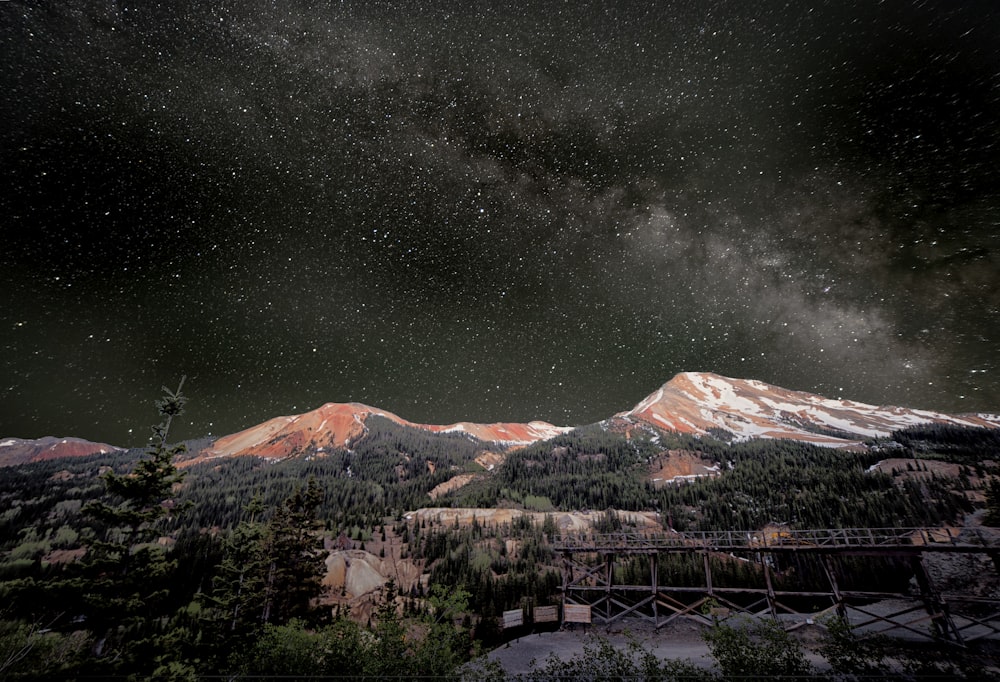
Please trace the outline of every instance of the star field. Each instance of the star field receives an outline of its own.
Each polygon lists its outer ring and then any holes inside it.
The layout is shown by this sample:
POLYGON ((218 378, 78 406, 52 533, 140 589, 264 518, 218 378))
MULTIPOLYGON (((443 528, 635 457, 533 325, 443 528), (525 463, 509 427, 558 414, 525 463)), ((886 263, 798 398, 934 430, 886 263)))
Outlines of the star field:
POLYGON ((0 4, 0 110, 6 123, 0 134, 0 436, 71 435, 123 445, 143 443, 159 388, 186 375, 190 407, 179 436, 224 435, 278 415, 303 412, 329 401, 360 401, 427 423, 544 419, 561 425, 593 422, 632 405, 681 370, 713 371, 837 397, 950 411, 1000 411, 1000 46, 1000 10, 991 2, 415 2, 122 2, 75 0, 48 6, 15 0, 0 4))

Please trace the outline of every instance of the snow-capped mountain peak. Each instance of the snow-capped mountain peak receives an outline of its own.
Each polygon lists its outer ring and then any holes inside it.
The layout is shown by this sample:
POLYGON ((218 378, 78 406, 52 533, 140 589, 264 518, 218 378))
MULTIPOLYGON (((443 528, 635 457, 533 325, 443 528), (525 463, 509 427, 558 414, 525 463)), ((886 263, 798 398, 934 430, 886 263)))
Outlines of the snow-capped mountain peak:
POLYGON ((1000 417, 993 415, 955 415, 898 407, 875 406, 848 400, 831 399, 810 393, 785 389, 755 380, 729 378, 713 373, 685 372, 676 376, 630 410, 616 416, 642 421, 660 429, 693 433, 706 433, 711 429, 724 429, 739 438, 761 437, 770 438, 786 438, 833 446, 853 445, 869 438, 889 435, 892 431, 923 423, 945 423, 966 426, 1000 427, 1000 417))

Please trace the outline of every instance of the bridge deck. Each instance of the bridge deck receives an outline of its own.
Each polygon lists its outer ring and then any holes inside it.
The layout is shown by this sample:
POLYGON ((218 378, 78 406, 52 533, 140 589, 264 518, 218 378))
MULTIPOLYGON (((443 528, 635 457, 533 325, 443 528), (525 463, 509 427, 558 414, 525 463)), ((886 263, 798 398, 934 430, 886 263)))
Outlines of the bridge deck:
POLYGON ((551 543, 556 551, 567 553, 593 552, 606 553, 648 553, 704 551, 786 551, 889 550, 947 552, 969 552, 1000 551, 1000 533, 982 529, 964 529, 960 531, 947 528, 842 528, 838 529, 824 529, 765 531, 738 531, 732 530, 646 533, 626 532, 595 534, 567 534, 554 536, 551 543))
POLYGON ((563 556, 562 593, 564 616, 574 622, 614 622, 627 616, 649 619, 658 629, 681 617, 708 624, 730 614, 771 615, 789 629, 816 622, 824 614, 835 612, 851 620, 852 627, 869 632, 899 630, 912 635, 939 638, 962 644, 983 638, 1000 636, 1000 599, 942 592, 923 563, 929 553, 958 552, 975 556, 981 570, 1000 570, 1000 529, 846 528, 801 530, 661 532, 645 533, 633 532, 570 534, 551 537, 552 548, 563 556), (898 558, 917 584, 907 593, 868 590, 843 583, 840 561, 857 556, 898 558), (671 575, 660 575, 658 556, 682 554, 702 555, 702 584, 671 584, 671 575), (720 585, 714 581, 712 564, 723 554, 756 566, 761 584, 720 585), (813 575, 825 576, 827 584, 795 585, 793 572, 779 586, 772 577, 778 562, 809 562, 813 575), (639 584, 618 583, 616 568, 629 558, 647 557, 638 563, 649 562, 645 574, 632 574, 639 584))

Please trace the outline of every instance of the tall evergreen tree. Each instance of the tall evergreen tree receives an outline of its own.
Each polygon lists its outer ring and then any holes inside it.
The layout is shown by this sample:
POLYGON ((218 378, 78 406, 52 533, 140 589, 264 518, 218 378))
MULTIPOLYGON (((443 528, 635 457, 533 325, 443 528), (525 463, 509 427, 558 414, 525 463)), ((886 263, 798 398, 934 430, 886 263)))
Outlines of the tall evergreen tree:
POLYGON ((173 419, 181 415, 186 399, 181 392, 184 381, 183 377, 177 390, 173 392, 163 386, 164 396, 155 403, 162 422, 152 427, 153 435, 145 455, 128 474, 116 474, 112 470, 103 475, 107 495, 122 502, 113 505, 103 501, 94 502, 86 506, 83 511, 107 524, 109 528, 104 542, 94 544, 91 549, 104 552, 118 560, 117 573, 124 577, 128 572, 132 546, 151 538, 157 533, 154 526, 157 521, 176 512, 171 495, 172 487, 183 479, 184 475, 173 463, 174 458, 187 450, 185 445, 168 446, 167 439, 173 419))
POLYGON ((244 511, 246 517, 226 538, 223 558, 213 579, 210 594, 202 595, 200 600, 207 608, 203 621, 211 644, 205 648, 203 659, 211 659, 217 670, 236 669, 247 664, 246 654, 262 636, 287 631, 273 626, 285 626, 294 621, 299 624, 286 632, 292 632, 315 620, 314 602, 320 596, 325 568, 325 555, 321 550, 317 509, 324 494, 313 477, 306 486, 297 488, 283 503, 276 507, 267 523, 260 521, 264 508, 257 496, 244 511))
POLYGON ((105 473, 106 500, 88 504, 82 511, 106 525, 103 540, 90 544, 84 563, 84 575, 79 582, 87 612, 87 621, 96 638, 94 652, 99 657, 116 660, 119 666, 128 666, 151 655, 150 633, 156 629, 155 621, 168 615, 165 611, 169 577, 176 568, 176 562, 170 561, 164 548, 151 542, 159 531, 157 523, 179 511, 171 496, 173 486, 183 478, 172 460, 186 449, 183 445, 168 446, 167 440, 173 420, 182 414, 186 399, 181 392, 184 378, 175 392, 164 387, 164 396, 155 403, 162 422, 154 426, 151 442, 143 457, 128 474, 105 473))
POLYGON ((322 501, 323 494, 314 477, 310 477, 305 489, 299 487, 275 512, 268 523, 261 542, 268 564, 264 584, 264 596, 262 622, 282 624, 295 617, 308 618, 314 600, 319 597, 322 589, 322 578, 325 573, 325 557, 321 551, 320 537, 317 531, 321 524, 317 517, 317 509, 322 501))
POLYGON ((987 512, 984 521, 986 525, 994 527, 1000 527, 1000 478, 995 477, 991 477, 985 491, 987 512))

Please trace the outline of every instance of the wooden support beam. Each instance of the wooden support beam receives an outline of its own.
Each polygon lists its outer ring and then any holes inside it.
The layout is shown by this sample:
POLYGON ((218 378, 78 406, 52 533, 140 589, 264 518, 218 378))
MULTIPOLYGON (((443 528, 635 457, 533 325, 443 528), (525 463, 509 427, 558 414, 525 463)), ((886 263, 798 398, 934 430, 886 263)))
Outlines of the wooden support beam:
POLYGON ((911 565, 921 592, 921 596, 928 614, 932 619, 938 636, 945 640, 953 640, 962 645, 962 636, 955 626, 950 616, 948 605, 940 597, 934 588, 930 576, 927 572, 920 555, 916 555, 911 560, 911 565))
POLYGON ((653 554, 649 556, 650 562, 651 584, 651 591, 654 597, 652 606, 653 616, 653 622, 657 624, 659 618, 657 601, 655 597, 658 591, 658 555, 653 554))
POLYGON ((769 610, 773 619, 778 620, 778 615, 776 605, 776 600, 771 578, 770 569, 767 561, 765 560, 762 564, 767 593, 767 601, 769 610))
POLYGON ((838 616, 846 622, 847 618, 843 595, 840 592, 839 586, 836 577, 836 571, 832 561, 831 555, 827 554, 821 557, 821 564, 832 591, 834 603, 838 616))
POLYGON ((703 552, 703 561, 705 578, 706 590, 708 595, 713 595, 712 576, 708 552, 703 552))
MULTIPOLYGON (((650 595, 636 603, 630 605, 615 599, 610 600, 622 609, 607 621, 609 624, 614 622, 650 603, 656 603, 655 595, 650 595)), ((650 617, 643 614, 638 614, 649 620, 650 617)))
MULTIPOLYGON (((752 613, 777 619, 780 613, 806 617, 805 623, 833 610, 843 617, 856 611, 871 618, 855 628, 884 624, 883 632, 898 628, 924 636, 934 636, 961 644, 1000 633, 1000 599, 941 593, 934 586, 921 558, 929 553, 952 552, 987 554, 1000 574, 1000 541, 988 536, 976 544, 953 534, 924 529, 832 529, 811 531, 787 530, 769 537, 758 532, 719 531, 715 532, 647 534, 622 533, 606 536, 562 536, 553 543, 562 556, 562 606, 582 602, 591 607, 595 616, 611 623, 629 616, 650 618, 658 629, 682 616, 708 624, 712 622, 699 611, 708 604, 720 604, 736 613, 752 613), (921 594, 843 589, 838 560, 841 556, 903 558, 912 568, 921 594), (828 584, 827 590, 783 584, 781 591, 774 587, 774 557, 807 559, 818 562, 828 584), (760 563, 765 586, 718 586, 713 573, 712 558, 721 552, 760 563), (659 557, 679 554, 702 555, 703 585, 685 586, 663 585, 659 570, 659 557), (616 584, 614 572, 621 562, 644 555, 649 557, 649 582, 636 585, 616 584), (887 615, 866 611, 864 604, 896 598, 917 605, 887 615), (820 598, 833 604, 815 613, 798 612, 795 600, 820 598), (906 620, 905 616, 923 609, 923 617, 906 620), (933 633, 920 628, 925 624, 933 625, 933 633)), ((789 627, 801 627, 801 621, 789 627)))

